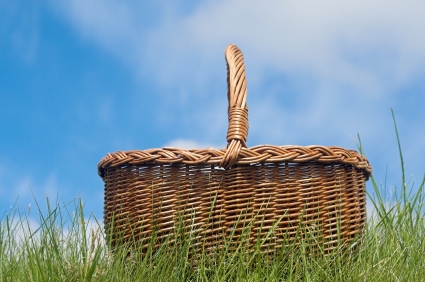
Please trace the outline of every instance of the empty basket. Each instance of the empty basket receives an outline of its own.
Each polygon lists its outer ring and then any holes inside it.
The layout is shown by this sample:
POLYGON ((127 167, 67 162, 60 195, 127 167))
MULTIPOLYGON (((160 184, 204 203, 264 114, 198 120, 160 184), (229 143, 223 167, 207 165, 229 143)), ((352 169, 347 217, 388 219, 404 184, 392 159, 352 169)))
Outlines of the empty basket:
POLYGON ((316 234, 319 239, 314 244, 321 244, 327 253, 341 243, 347 245, 362 234, 366 220, 365 195, 365 184, 371 173, 372 169, 367 159, 355 151, 338 147, 312 146, 283 146, 261 145, 250 148, 246 146, 248 131, 248 109, 246 103, 247 93, 243 55, 236 45, 229 45, 225 51, 228 79, 228 116, 227 149, 198 149, 188 150, 173 148, 121 151, 105 156, 98 165, 98 172, 105 184, 104 221, 107 236, 114 246, 119 242, 141 242, 142 249, 148 246, 154 231, 157 240, 163 240, 172 235, 182 217, 190 233, 196 235, 204 249, 211 250, 222 245, 223 241, 231 237, 231 241, 238 242, 241 237, 246 220, 241 220, 241 215, 252 222, 249 236, 242 238, 252 246, 264 237, 262 248, 266 250, 281 248, 299 235, 300 230, 316 234))

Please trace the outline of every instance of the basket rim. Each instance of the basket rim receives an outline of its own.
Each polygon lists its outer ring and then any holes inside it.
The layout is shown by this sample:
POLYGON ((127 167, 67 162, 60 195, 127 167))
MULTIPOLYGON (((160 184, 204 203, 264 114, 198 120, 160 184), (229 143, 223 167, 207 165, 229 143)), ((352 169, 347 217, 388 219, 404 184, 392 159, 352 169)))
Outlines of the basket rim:
MULTIPOLYGON (((322 163, 350 165, 356 168, 364 171, 367 179, 372 175, 372 168, 367 158, 354 150, 349 150, 336 146, 331 146, 311 145, 307 146, 289 145, 278 146, 270 145, 259 145, 248 148, 242 148, 235 165, 247 165, 257 163, 279 163, 284 162, 291 163, 296 163, 317 162, 322 163)), ((182 149, 170 147, 139 150, 118 151, 114 153, 109 153, 98 163, 98 173, 100 177, 104 178, 104 171, 108 168, 129 165, 151 164, 155 165, 174 164, 179 163, 191 165, 219 165, 225 155, 227 149, 216 149, 212 148, 198 149, 182 149)))

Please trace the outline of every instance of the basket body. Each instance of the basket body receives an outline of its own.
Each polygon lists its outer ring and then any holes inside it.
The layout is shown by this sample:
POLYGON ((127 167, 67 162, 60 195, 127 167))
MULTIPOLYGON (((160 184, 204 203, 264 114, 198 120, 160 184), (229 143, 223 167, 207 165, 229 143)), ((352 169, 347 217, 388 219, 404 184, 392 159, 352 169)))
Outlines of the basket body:
POLYGON ((229 127, 227 137, 228 145, 226 149, 185 150, 174 148, 152 149, 141 151, 116 152, 103 158, 98 166, 98 172, 105 184, 104 221, 107 237, 113 245, 138 241, 143 251, 148 248, 153 235, 160 244, 174 237, 177 226, 183 222, 184 233, 196 241, 195 245, 205 250, 215 250, 228 243, 238 245, 242 240, 252 247, 260 243, 263 251, 267 253, 284 247, 307 234, 313 235, 312 247, 319 246, 327 253, 340 246, 347 246, 362 235, 366 219, 365 184, 371 173, 372 169, 367 159, 356 152, 338 147, 310 146, 278 146, 264 145, 247 148, 246 141, 248 130, 248 109, 246 105, 246 82, 242 53, 234 44, 226 49, 228 72, 229 127))
POLYGON ((151 164, 118 166, 105 169, 105 206, 104 221, 107 226, 114 226, 114 230, 107 230, 107 234, 114 234, 112 240, 119 240, 123 238, 126 243, 137 239, 146 249, 150 242, 152 233, 155 229, 158 240, 166 240, 168 236, 174 236, 173 231, 181 218, 186 219, 189 225, 187 232, 196 232, 196 236, 206 249, 223 245, 223 234, 238 239, 246 219, 255 221, 250 233, 249 244, 253 246, 273 228, 274 231, 262 245, 265 250, 270 251, 289 243, 296 238, 296 233, 305 228, 316 235, 317 242, 323 243, 324 252, 328 252, 338 245, 338 240, 348 245, 362 233, 366 219, 365 200, 365 182, 367 177, 363 171, 350 165, 330 164, 316 162, 298 163, 279 162, 281 163, 261 163, 237 166, 229 170, 223 170, 214 165, 191 165, 179 163, 159 165, 151 164))

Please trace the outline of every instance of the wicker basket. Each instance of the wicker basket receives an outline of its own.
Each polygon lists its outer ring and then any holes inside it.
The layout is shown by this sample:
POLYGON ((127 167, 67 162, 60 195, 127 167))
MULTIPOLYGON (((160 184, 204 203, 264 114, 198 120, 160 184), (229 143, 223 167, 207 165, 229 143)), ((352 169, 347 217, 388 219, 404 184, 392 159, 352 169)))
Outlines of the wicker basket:
POLYGON ((177 218, 184 218, 189 228, 187 232, 195 233, 204 249, 210 250, 222 245, 226 237, 237 243, 247 222, 241 219, 241 215, 253 221, 248 238, 244 237, 252 246, 267 233, 268 239, 263 241, 263 248, 269 250, 280 248, 298 236, 301 230, 312 232, 320 238, 314 244, 321 244, 327 253, 341 243, 347 245, 362 234, 366 220, 365 197, 365 184, 371 173, 372 169, 367 159, 355 151, 338 147, 310 146, 279 146, 263 145, 247 148, 246 143, 248 131, 248 109, 246 103, 247 94, 243 56, 237 46, 229 45, 225 51, 228 77, 229 124, 227 136, 228 148, 218 150, 214 148, 186 150, 174 148, 151 149, 140 151, 115 152, 104 157, 98 165, 98 172, 105 184, 104 222, 107 235, 112 243, 136 241, 147 248, 153 232, 159 241, 172 236, 178 222, 177 218))

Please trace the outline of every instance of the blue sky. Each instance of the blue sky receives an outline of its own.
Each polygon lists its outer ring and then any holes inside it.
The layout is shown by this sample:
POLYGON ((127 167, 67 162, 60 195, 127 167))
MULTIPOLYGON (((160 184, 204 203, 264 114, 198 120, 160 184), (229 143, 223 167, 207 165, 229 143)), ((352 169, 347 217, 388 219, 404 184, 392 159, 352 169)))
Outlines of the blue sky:
POLYGON ((335 145, 356 150, 355 137, 360 134, 377 180, 384 183, 387 170, 387 190, 401 185, 397 146, 390 108, 395 111, 405 159, 407 176, 412 182, 420 183, 425 172, 425 3, 417 1, 400 3, 379 1, 335 2, 201 1, 0 1, 0 213, 6 212, 15 202, 24 209, 36 199, 44 203, 46 195, 67 202, 79 196, 86 202, 86 211, 101 219, 103 206, 103 183, 97 174, 97 164, 108 152, 173 146, 186 148, 205 147, 223 148, 226 144, 227 114, 225 47, 231 43, 237 44, 244 53, 247 72, 250 129, 248 139, 248 147, 262 144, 285 145, 335 145))

